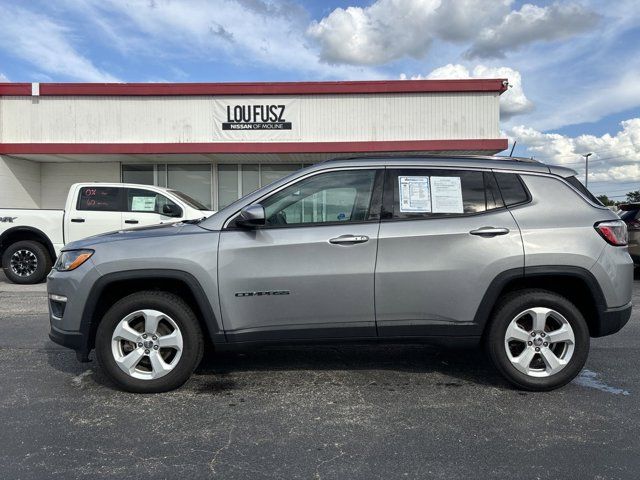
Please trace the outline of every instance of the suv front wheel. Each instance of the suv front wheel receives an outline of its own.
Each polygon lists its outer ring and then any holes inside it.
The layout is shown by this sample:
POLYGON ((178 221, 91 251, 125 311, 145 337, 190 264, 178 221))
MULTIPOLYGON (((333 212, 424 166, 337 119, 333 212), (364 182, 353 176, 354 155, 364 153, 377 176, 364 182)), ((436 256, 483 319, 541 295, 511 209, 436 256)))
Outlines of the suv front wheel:
POLYGON ((117 302, 107 311, 99 325, 96 334, 96 353, 97 359, 110 379, 127 391, 139 393, 151 393, 168 391, 177 388, 186 382, 202 358, 203 350, 203 338, 197 319, 189 306, 180 298, 172 293, 157 291, 143 291, 126 296, 117 302))
POLYGON ((528 289, 511 293, 504 297, 496 309, 486 339, 486 346, 490 357, 497 368, 512 384, 524 389, 538 391, 547 391, 565 385, 578 375, 585 363, 588 355, 590 338, 587 324, 583 316, 576 306, 564 297, 550 291, 534 289, 528 289))

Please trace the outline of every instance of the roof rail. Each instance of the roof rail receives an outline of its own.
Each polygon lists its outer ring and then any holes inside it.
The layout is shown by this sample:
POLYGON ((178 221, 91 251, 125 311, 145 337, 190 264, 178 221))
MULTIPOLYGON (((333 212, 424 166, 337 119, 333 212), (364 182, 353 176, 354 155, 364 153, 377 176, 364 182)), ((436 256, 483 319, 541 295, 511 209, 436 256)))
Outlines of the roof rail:
POLYGON ((367 155, 343 157, 337 157, 325 160, 321 163, 337 161, 360 160, 370 159, 374 160, 378 159, 382 160, 391 158, 414 159, 455 159, 484 160, 511 161, 530 163, 541 163, 541 162, 532 158, 494 155, 476 155, 454 154, 432 154, 418 155, 388 154, 381 154, 379 155, 367 155))

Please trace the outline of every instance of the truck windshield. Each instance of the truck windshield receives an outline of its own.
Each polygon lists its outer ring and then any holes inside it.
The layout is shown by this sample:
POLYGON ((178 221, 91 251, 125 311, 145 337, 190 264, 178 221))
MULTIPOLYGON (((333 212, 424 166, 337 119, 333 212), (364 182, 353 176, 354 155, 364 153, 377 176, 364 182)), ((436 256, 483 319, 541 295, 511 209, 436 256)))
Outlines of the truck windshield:
POLYGON ((182 192, 175 190, 169 190, 170 194, 171 193, 187 204, 191 207, 200 210, 206 211, 211 210, 196 200, 187 195, 182 192))

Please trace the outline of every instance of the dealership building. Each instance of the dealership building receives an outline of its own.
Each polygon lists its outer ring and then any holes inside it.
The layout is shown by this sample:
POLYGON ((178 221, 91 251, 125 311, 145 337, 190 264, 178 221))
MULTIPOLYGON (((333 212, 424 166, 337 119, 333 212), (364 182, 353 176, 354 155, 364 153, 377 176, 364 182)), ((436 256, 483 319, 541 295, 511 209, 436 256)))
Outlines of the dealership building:
POLYGON ((370 155, 463 154, 494 154, 507 148, 507 140, 499 136, 499 97, 507 87, 507 79, 472 79, 468 80, 419 80, 335 82, 151 84, 0 83, 0 208, 63 208, 69 185, 79 182, 127 182, 165 186, 183 191, 213 209, 219 209, 250 192, 304 166, 331 158, 370 155))

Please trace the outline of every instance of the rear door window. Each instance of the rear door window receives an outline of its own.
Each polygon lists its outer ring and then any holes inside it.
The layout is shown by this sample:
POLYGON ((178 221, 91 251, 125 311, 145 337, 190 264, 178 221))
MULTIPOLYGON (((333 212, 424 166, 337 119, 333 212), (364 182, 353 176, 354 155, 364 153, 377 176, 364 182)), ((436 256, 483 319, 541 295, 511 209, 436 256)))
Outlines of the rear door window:
POLYGON ((123 189, 118 187, 104 187, 89 186, 85 187, 81 187, 77 205, 77 210, 82 211, 122 211, 123 203, 123 189))
POLYGON ((389 169, 385 183, 384 213, 382 218, 391 219, 432 218, 458 216, 479 213, 504 207, 504 205, 492 172, 446 169, 389 169))

